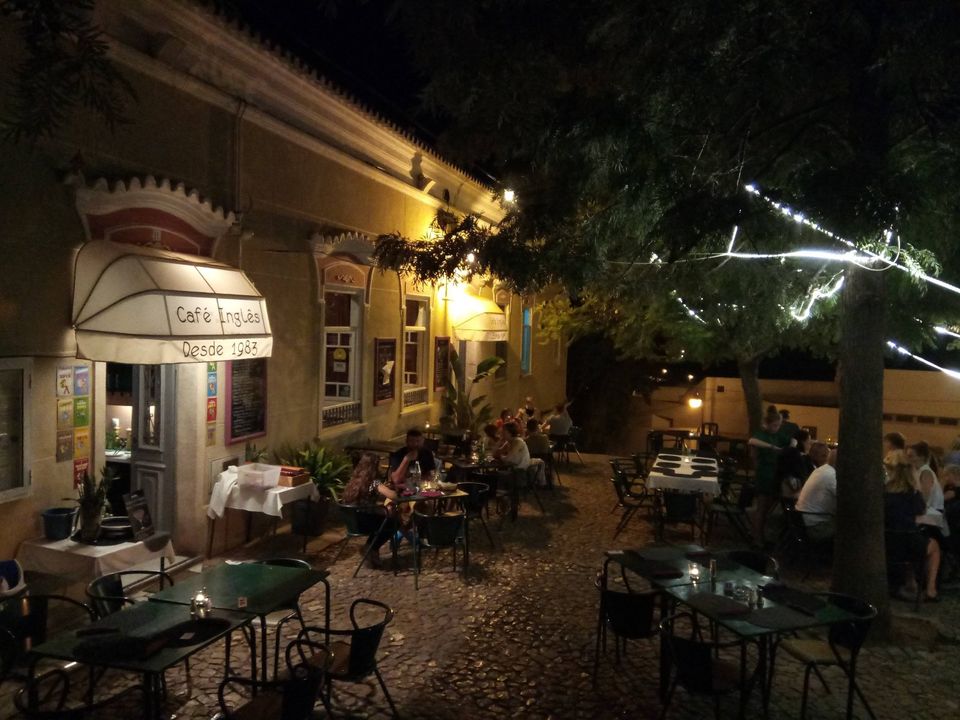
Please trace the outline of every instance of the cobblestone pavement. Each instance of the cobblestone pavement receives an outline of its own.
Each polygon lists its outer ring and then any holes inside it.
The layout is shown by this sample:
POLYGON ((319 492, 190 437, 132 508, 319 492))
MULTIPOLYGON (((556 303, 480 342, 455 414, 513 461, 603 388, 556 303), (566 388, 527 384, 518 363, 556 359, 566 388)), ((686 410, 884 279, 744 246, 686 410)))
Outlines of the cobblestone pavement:
MULTIPOLYGON (((634 641, 620 667, 614 666, 612 650, 601 662, 597 688, 591 682, 598 596, 593 584, 605 548, 636 547, 652 541, 648 521, 637 517, 615 542, 611 537, 618 515, 610 513, 614 498, 602 456, 586 456, 587 465, 576 464, 563 474, 563 487, 542 494, 547 513, 525 502, 516 525, 492 517, 491 528, 498 546, 492 551, 479 525, 473 527, 470 580, 452 572, 449 551, 428 559, 417 592, 409 567, 409 545, 402 545, 400 574, 364 568, 352 579, 361 541, 354 540, 335 565, 336 545, 308 556, 317 567, 331 569, 334 627, 346 626, 348 605, 359 596, 380 599, 395 608, 396 618, 387 629, 379 656, 382 672, 402 715, 407 718, 657 718, 661 710, 657 695, 658 646, 648 641, 634 641)), ((912 717, 921 720, 960 717, 955 690, 960 646, 930 630, 929 624, 910 621, 909 607, 897 601, 898 622, 909 629, 904 642, 867 647, 862 654, 857 676, 878 718, 912 717)), ((217 711, 216 689, 223 667, 222 643, 191 660, 192 684, 187 692, 183 668, 168 671, 168 711, 180 718, 209 718, 217 711)), ((375 681, 356 685, 335 684, 334 709, 343 717, 390 717, 388 707, 375 681)), ((770 717, 799 718, 802 668, 786 657, 778 658, 770 717)), ((833 692, 827 694, 814 679, 808 713, 809 718, 842 718, 846 688, 838 669, 824 671, 833 692)), ((936 606, 924 605, 920 617, 939 621, 945 629, 960 627, 960 599, 955 591, 936 606)), ((697 718, 712 715, 711 702, 678 690, 668 717, 697 718)), ((302 601, 308 622, 322 621, 323 593, 311 590, 302 601)), ((99 687, 120 687, 131 678, 112 672, 99 687)), ((721 700, 723 717, 736 717, 736 697, 721 700)), ((668 531, 667 541, 689 542, 687 531, 668 531)), ((233 667, 245 667, 242 647, 234 650, 233 667)), ((755 693, 747 714, 757 717, 761 710, 755 693)), ((855 704, 855 716, 866 717, 861 705, 855 704)), ((811 577, 810 584, 825 583, 825 578, 811 577)), ((131 709, 116 716, 139 716, 131 709)))

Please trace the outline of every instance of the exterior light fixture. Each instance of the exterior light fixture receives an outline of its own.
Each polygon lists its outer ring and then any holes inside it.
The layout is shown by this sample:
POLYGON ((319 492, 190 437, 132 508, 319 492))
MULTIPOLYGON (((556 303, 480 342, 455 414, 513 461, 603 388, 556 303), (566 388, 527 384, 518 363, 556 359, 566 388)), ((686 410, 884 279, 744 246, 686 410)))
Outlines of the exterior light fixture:
POLYGON ((516 194, 514 190, 510 189, 505 189, 503 195, 503 199, 505 203, 509 203, 511 204, 515 202, 516 198, 516 194))
POLYGON ((697 409, 701 408, 703 404, 703 400, 699 396, 695 396, 688 399, 688 406, 692 409, 697 409))
POLYGON ((661 374, 665 376, 668 372, 667 368, 662 368, 661 370, 661 374))
POLYGON ((692 374, 688 374, 687 376, 687 380, 691 382, 694 380, 694 375, 692 374))

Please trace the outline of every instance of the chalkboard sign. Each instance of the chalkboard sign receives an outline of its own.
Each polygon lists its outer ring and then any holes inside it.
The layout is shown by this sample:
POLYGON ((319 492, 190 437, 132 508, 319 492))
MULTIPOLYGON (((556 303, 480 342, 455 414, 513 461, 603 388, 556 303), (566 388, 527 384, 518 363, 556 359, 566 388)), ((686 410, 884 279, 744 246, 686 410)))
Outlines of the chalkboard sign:
POLYGON ((434 367, 434 390, 441 390, 445 389, 450 378, 451 367, 450 362, 450 345, 451 341, 450 337, 435 337, 435 344, 434 367))
POLYGON ((267 430, 267 358, 240 360, 227 362, 226 379, 226 445, 265 435, 267 430))
POLYGON ((374 403, 378 405, 390 402, 395 398, 396 374, 396 349, 397 341, 393 338, 388 339, 374 338, 374 403))

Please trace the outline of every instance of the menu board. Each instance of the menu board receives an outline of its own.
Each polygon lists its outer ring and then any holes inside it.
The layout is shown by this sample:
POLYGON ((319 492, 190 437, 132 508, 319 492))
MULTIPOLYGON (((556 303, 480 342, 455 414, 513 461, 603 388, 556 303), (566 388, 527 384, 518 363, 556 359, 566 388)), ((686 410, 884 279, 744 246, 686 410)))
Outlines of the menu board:
POLYGON ((396 374, 396 349, 397 341, 393 338, 388 339, 376 338, 374 342, 374 403, 378 405, 390 402, 395 398, 396 374))
POLYGON ((230 444, 265 435, 267 430, 267 358, 229 361, 226 368, 226 391, 225 444, 230 444))
POLYGON ((434 366, 434 390, 441 390, 445 389, 450 378, 451 367, 450 362, 450 347, 451 341, 450 337, 435 337, 435 343, 434 366))

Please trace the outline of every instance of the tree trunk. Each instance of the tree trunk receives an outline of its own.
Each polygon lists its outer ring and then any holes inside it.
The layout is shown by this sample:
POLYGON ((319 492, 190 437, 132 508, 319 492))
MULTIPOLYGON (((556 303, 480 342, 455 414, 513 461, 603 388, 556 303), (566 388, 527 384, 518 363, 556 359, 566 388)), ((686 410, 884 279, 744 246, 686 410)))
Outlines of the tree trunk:
POLYGON ((834 548, 833 587, 835 591, 855 596, 876 605, 880 613, 875 625, 882 635, 889 630, 889 609, 885 557, 883 504, 882 431, 885 325, 885 274, 850 266, 847 270, 840 305, 840 360, 843 371, 840 380, 839 450, 837 468, 837 527, 834 548))
POLYGON ((749 428, 751 435, 760 428, 763 415, 762 400, 758 376, 760 358, 751 358, 749 359, 738 359, 737 364, 748 413, 749 428))

